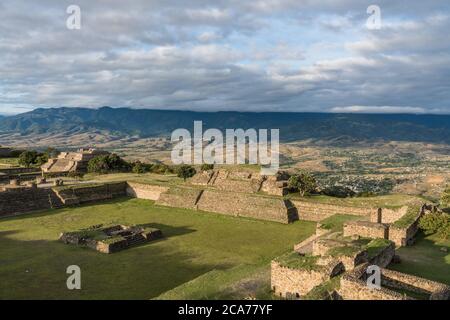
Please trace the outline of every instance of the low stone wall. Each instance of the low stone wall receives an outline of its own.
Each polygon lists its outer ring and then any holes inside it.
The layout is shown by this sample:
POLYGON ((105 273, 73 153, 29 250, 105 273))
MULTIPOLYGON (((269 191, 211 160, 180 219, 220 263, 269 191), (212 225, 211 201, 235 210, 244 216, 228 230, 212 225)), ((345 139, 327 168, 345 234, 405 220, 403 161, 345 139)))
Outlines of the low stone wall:
POLYGON ((299 298, 305 295, 315 287, 330 279, 330 274, 313 270, 309 270, 293 269, 281 266, 278 262, 272 260, 271 267, 271 287, 275 294, 285 298, 299 298))
POLYGON ((381 208, 376 211, 371 212, 370 221, 376 223, 385 223, 389 224, 394 222, 398 220, 406 214, 408 209, 408 206, 403 206, 402 208, 396 209, 381 208))
POLYGON ((161 186, 145 184, 132 182, 128 182, 127 185, 126 192, 128 196, 141 199, 154 200, 158 200, 161 194, 161 193, 165 192, 170 188, 161 186))
POLYGON ((46 189, 26 187, 19 187, 15 188, 9 188, 4 191, 0 192, 0 217, 30 212, 32 211, 45 210, 62 207, 64 205, 54 191, 50 189, 46 189))
POLYGON ((376 223, 367 221, 350 221, 345 223, 344 224, 343 229, 343 233, 344 237, 356 235, 358 236, 370 238, 380 238, 387 239, 389 235, 388 233, 389 229, 388 226, 380 223, 376 223))
POLYGON ((419 228, 418 226, 420 217, 424 214, 424 206, 422 206, 415 217, 414 221, 407 225, 403 227, 399 227, 394 224, 396 223, 390 225, 389 232, 389 240, 394 241, 397 246, 406 246, 412 243, 419 228))
POLYGON ((124 196, 126 195, 127 182, 118 182, 116 183, 110 183, 95 185, 90 185, 86 184, 86 186, 81 185, 70 186, 62 188, 55 188, 55 191, 59 197, 65 205, 75 205, 84 203, 102 201, 124 196))
POLYGON ((290 202, 282 199, 249 194, 243 194, 235 192, 216 191, 210 190, 205 190, 201 196, 197 204, 197 208, 200 210, 214 212, 230 215, 248 217, 284 223, 288 223, 294 221, 296 218, 296 213, 295 209, 290 202))
POLYGON ((410 300, 410 298, 401 294, 385 288, 381 287, 381 289, 372 289, 367 286, 366 277, 366 270, 369 264, 364 264, 359 266, 352 271, 345 274, 341 277, 340 283, 340 287, 337 293, 345 300, 410 300))
POLYGON ((293 204, 297 209, 298 215, 300 220, 316 221, 320 221, 333 215, 338 214, 365 216, 369 217, 371 213, 379 209, 373 208, 364 208, 344 206, 339 206, 327 204, 297 200, 291 200, 293 204))
POLYGON ((4 168, 0 169, 0 173, 4 173, 6 175, 14 175, 28 173, 41 173, 41 172, 40 168, 24 168, 21 167, 17 168, 4 168))
POLYGON ((450 287, 444 284, 425 279, 411 275, 399 272, 381 268, 381 289, 372 289, 368 287, 366 282, 367 276, 366 271, 369 263, 357 267, 351 272, 346 273, 342 276, 338 293, 342 298, 352 300, 414 300, 410 297, 393 290, 392 289, 409 292, 413 292, 421 294, 430 294, 429 299, 434 300, 448 300, 450 297, 450 287))
POLYGON ((403 273, 391 270, 386 269, 382 269, 382 285, 401 290, 406 290, 412 292, 430 294, 430 300, 448 300, 450 297, 450 287, 444 284, 426 279, 403 273))

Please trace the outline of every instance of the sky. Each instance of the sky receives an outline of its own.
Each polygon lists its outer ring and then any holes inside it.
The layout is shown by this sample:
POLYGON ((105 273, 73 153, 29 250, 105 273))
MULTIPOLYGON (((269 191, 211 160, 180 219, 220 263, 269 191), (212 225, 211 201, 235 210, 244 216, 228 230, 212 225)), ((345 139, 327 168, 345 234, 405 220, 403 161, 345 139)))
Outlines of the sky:
POLYGON ((41 107, 82 107, 97 108, 102 106, 207 111, 231 110, 244 111, 410 113, 450 114, 450 2, 446 0, 340 0, 227 0, 127 0, 70 0, 0 1, 0 114, 17 114, 41 107), (71 4, 80 7, 80 29, 69 29, 66 23, 74 21, 67 9, 71 4), (380 10, 380 20, 367 10, 370 5, 377 5, 380 10))

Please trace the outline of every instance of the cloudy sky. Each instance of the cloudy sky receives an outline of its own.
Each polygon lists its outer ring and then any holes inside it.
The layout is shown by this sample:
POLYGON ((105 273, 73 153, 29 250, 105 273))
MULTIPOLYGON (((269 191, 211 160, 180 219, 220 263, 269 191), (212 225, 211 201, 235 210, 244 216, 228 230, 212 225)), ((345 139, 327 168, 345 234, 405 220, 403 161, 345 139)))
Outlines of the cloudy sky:
POLYGON ((450 2, 446 0, 339 0, 213 0, 107 0, 69 0, 9 1, 1 0, 0 5, 0 114, 10 114, 28 111, 37 107, 99 107, 103 106, 165 109, 266 111, 377 112, 450 113, 450 2), (67 7, 73 3, 81 8, 81 30, 70 30, 66 27, 67 7), (381 9, 381 29, 368 28, 366 22, 370 15, 366 9, 374 3, 381 9))

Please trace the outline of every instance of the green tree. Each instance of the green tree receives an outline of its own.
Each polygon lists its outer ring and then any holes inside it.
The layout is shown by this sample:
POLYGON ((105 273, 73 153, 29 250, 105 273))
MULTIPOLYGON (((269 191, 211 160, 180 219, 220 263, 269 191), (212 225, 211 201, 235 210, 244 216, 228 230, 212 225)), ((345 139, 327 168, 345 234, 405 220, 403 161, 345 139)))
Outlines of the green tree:
POLYGON ((134 173, 141 174, 146 173, 151 171, 152 167, 152 165, 150 164, 146 164, 139 161, 136 161, 132 166, 132 172, 134 173))
POLYGON ((450 187, 447 187, 444 191, 441 197, 441 205, 444 207, 450 207, 450 187))
POLYGON ((184 181, 186 181, 186 179, 191 177, 195 175, 196 173, 196 172, 195 168, 189 165, 181 165, 181 166, 177 168, 177 176, 181 178, 183 178, 184 181))
POLYGON ((419 221, 419 228, 423 230, 426 235, 433 234, 437 234, 438 237, 445 240, 450 238, 450 216, 445 213, 430 213, 423 216, 419 221))
POLYGON ((288 183, 289 187, 298 190, 301 196, 304 196, 305 194, 313 192, 317 187, 317 183, 313 176, 311 176, 308 172, 304 171, 301 171, 300 173, 293 175, 289 178, 288 183))
POLYGON ((38 153, 35 151, 25 151, 20 154, 18 162, 19 164, 28 168, 35 164, 36 164, 36 160, 38 156, 38 153))
POLYGON ((97 173, 102 173, 123 172, 127 172, 131 170, 131 165, 116 154, 110 154, 108 155, 104 155, 98 156, 90 160, 88 164, 88 172, 97 173))

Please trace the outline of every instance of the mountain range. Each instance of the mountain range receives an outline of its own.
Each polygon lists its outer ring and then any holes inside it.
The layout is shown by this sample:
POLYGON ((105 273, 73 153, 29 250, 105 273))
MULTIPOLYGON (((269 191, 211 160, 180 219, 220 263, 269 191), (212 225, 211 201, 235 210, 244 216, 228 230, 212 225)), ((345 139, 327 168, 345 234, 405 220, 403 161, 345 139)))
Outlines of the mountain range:
POLYGON ((309 139, 325 141, 330 140, 337 141, 341 140, 350 141, 405 141, 443 143, 450 144, 450 115, 381 114, 296 113, 287 113, 263 112, 259 113, 245 112, 203 112, 116 108, 104 107, 99 109, 81 108, 41 108, 25 113, 12 116, 0 116, 0 135, 18 134, 23 137, 43 134, 50 135, 71 135, 83 133, 107 132, 117 137, 136 136, 143 138, 148 137, 169 136, 174 129, 185 128, 192 131, 194 120, 203 120, 203 128, 233 129, 242 128, 269 129, 276 128, 280 129, 280 140, 289 141, 309 139))

